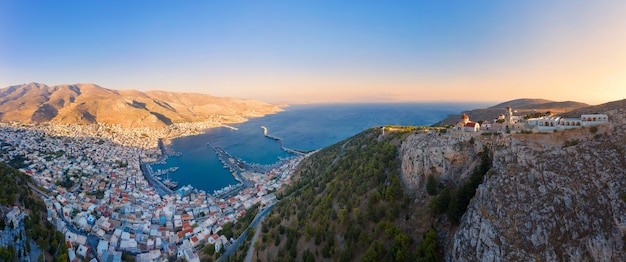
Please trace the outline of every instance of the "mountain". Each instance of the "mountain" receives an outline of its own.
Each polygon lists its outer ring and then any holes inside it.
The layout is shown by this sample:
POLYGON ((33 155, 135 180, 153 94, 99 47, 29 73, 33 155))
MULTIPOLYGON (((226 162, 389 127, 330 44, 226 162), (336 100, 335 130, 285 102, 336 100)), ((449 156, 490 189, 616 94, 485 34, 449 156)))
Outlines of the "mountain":
POLYGON ((522 99, 518 99, 509 101, 490 107, 491 108, 505 108, 509 106, 516 109, 540 109, 561 108, 565 109, 572 108, 580 108, 590 106, 587 104, 578 102, 570 101, 558 102, 542 99, 529 99, 526 98, 522 99))
POLYGON ((433 125, 436 126, 454 125, 460 118, 462 114, 467 114, 472 120, 491 120, 498 117, 501 114, 505 113, 506 108, 510 106, 514 110, 514 114, 521 115, 550 112, 554 114, 562 114, 577 109, 590 106, 587 104, 578 102, 570 101, 557 102, 544 99, 532 99, 524 98, 504 102, 484 109, 476 109, 464 111, 459 115, 450 115, 443 120, 433 125))
MULTIPOLYGON (((478 136, 462 140, 453 135, 444 135, 434 127, 429 131, 418 128, 400 128, 383 132, 378 128, 373 128, 319 151, 302 161, 295 171, 294 183, 278 194, 281 200, 263 222, 257 243, 248 244, 254 249, 252 259, 286 261, 524 261, 622 261, 626 260, 626 130, 626 101, 617 101, 588 109, 609 115, 610 122, 601 126, 545 133, 478 136)), ((244 252, 234 254, 235 260, 246 256, 244 252)))
POLYGON ((584 107, 574 110, 561 114, 561 116, 566 117, 577 117, 583 114, 593 114, 601 112, 605 112, 615 110, 622 108, 626 108, 626 99, 615 101, 614 101, 599 105, 594 106, 584 107))
POLYGON ((83 84, 48 86, 37 83, 30 83, 0 89, 0 120, 5 121, 36 122, 34 123, 51 122, 73 124, 91 124, 95 123, 118 124, 129 127, 161 127, 175 123, 212 121, 227 122, 236 122, 241 121, 248 117, 256 117, 281 111, 280 107, 256 100, 216 97, 204 94, 157 91, 142 92, 134 90, 116 90, 104 88, 94 84, 83 84))

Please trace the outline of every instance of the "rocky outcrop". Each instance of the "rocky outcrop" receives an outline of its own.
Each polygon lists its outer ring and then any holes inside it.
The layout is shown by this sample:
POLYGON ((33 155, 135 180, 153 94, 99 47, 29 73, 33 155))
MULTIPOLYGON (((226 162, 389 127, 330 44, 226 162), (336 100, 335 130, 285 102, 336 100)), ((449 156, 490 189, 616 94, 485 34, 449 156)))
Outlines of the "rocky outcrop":
POLYGON ((457 181, 466 176, 475 163, 477 152, 476 148, 482 148, 482 144, 478 143, 472 144, 466 141, 462 141, 456 137, 431 133, 422 133, 408 136, 400 148, 402 176, 403 181, 408 189, 413 190, 417 189, 424 185, 427 176, 432 174, 440 181, 457 181))
POLYGON ((600 128, 596 135, 585 129, 540 135, 541 137, 518 135, 509 137, 494 146, 493 167, 478 190, 445 252, 447 261, 626 261, 625 243, 626 227, 626 203, 619 197, 626 192, 626 125, 624 108, 608 112, 612 122, 600 128), (578 139, 578 144, 562 148, 564 140, 578 139))

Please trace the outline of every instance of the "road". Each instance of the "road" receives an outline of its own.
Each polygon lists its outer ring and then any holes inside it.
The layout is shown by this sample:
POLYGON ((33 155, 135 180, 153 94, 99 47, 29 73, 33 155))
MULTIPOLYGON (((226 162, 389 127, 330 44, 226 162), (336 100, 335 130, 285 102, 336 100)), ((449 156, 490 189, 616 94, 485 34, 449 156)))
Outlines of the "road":
POLYGON ((262 226, 258 225, 255 228, 255 233, 251 241, 251 245, 248 250, 246 257, 244 261, 250 261, 252 260, 252 256, 254 252, 255 249, 254 244, 257 240, 259 235, 260 235, 261 227, 262 226))
POLYGON ((247 237, 247 233, 250 228, 256 228, 256 227, 259 223, 271 210, 274 206, 274 204, 273 204, 266 207, 260 212, 257 215, 252 222, 246 229, 233 244, 228 247, 226 251, 221 257, 217 259, 218 262, 227 259, 244 241, 247 237))
POLYGON ((160 196, 164 196, 173 193, 173 191, 166 186, 160 181, 156 180, 152 174, 152 170, 151 166, 147 163, 142 163, 141 162, 140 167, 144 176, 149 183, 151 185, 152 185, 155 190, 160 196))
MULTIPOLYGON (((87 245, 90 246, 91 251, 95 258, 97 256, 96 249, 99 242, 101 239, 92 233, 87 234, 87 232, 83 230, 77 228, 63 215, 62 211, 55 209, 59 218, 60 218, 64 221, 68 230, 78 235, 82 235, 87 237, 87 245)), ((28 183, 28 187, 32 190, 39 194, 45 199, 49 197, 46 193, 38 189, 34 184, 28 183)))
POLYGON ((343 154, 348 143, 350 143, 351 140, 349 140, 342 145, 340 153, 339 153, 333 161, 330 166, 333 166, 340 158, 343 154))

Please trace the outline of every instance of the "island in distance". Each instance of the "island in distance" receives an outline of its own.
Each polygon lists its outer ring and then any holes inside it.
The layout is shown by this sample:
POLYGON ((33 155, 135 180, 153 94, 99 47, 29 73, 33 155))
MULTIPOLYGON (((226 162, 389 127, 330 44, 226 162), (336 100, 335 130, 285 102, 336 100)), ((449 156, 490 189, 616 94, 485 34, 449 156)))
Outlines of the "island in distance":
POLYGON ((279 106, 251 99, 224 98, 203 94, 156 91, 141 92, 134 90, 116 90, 104 88, 94 84, 80 84, 49 86, 38 83, 29 83, 0 89, 0 121, 15 121, 29 123, 53 122, 67 124, 93 124, 97 123, 112 124, 119 124, 125 127, 163 127, 174 123, 197 122, 209 122, 228 123, 241 122, 250 117, 257 117, 278 112, 282 110, 279 106))

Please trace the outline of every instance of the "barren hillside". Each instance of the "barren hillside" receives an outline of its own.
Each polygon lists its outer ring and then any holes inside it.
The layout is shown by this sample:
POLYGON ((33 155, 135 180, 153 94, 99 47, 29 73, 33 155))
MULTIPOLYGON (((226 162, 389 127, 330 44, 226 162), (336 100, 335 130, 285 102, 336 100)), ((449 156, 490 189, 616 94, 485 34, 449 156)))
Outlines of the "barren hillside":
POLYGON ((206 94, 182 93, 159 91, 142 92, 134 90, 116 90, 104 88, 93 84, 83 84, 51 86, 36 83, 0 88, 0 120, 5 121, 38 122, 46 122, 50 121, 61 123, 86 124, 98 123, 119 124, 129 127, 162 127, 173 123, 213 121, 224 122, 234 122, 241 121, 248 117, 256 117, 281 111, 280 107, 256 100, 215 97, 206 94))

